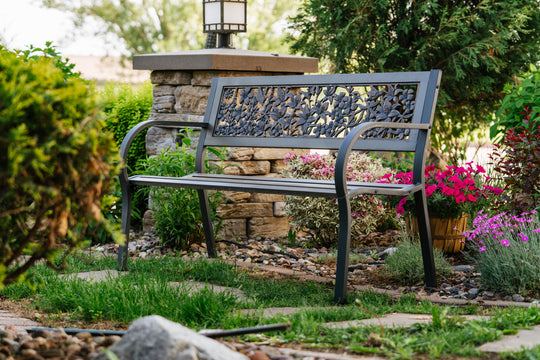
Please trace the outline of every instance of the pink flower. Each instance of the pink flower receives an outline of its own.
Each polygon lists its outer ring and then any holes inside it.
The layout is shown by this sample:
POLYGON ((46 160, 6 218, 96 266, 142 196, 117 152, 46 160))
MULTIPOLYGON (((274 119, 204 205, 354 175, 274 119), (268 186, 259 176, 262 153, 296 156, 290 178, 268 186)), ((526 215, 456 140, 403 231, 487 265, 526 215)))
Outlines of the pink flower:
POLYGON ((486 248, 487 247, 483 246, 479 248, 479 252, 482 252, 486 250, 486 248))
POLYGON ((507 239, 503 239, 499 241, 499 244, 504 245, 507 247, 511 245, 510 244, 508 240, 507 239))
POLYGON ((468 200, 472 202, 476 202, 477 200, 477 198, 471 194, 468 194, 467 196, 468 200))

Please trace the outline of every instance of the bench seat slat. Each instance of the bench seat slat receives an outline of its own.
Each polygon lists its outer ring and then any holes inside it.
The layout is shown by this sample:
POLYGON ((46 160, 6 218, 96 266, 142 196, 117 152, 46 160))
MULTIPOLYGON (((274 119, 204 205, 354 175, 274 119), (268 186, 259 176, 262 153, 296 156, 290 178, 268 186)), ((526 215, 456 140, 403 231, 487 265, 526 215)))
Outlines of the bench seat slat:
MULTIPOLYGON (((335 198, 336 194, 334 181, 266 177, 254 176, 242 176, 215 174, 204 174, 196 173, 181 177, 168 177, 144 175, 131 176, 129 179, 131 184, 142 185, 187 188, 197 189, 269 193, 291 195, 299 195, 335 198)), ((348 186, 350 195, 367 194, 396 195, 407 195, 417 190, 421 185, 357 182, 350 182, 348 186)))

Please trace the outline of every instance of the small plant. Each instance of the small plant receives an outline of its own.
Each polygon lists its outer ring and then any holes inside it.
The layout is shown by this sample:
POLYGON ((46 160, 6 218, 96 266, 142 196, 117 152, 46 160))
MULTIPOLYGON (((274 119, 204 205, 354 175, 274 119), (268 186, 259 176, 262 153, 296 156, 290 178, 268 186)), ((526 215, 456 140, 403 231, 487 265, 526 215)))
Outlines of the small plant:
MULTIPOLYGON (((286 200, 285 213, 292 218, 292 224, 300 230, 307 229, 313 234, 314 246, 331 246, 337 243, 339 219, 337 201, 333 199, 289 196, 286 200)), ((292 153, 286 155, 284 160, 286 164, 283 175, 289 178, 306 178, 324 180, 332 180, 334 175, 335 159, 334 155, 309 154, 299 155, 292 153)), ((374 196, 360 195, 353 198, 351 202, 352 216, 351 236, 354 237, 368 232, 374 229, 378 223, 385 216, 386 212, 381 200, 374 196)), ((350 156, 347 174, 347 181, 375 181, 388 171, 379 161, 364 154, 354 153, 350 156)))
MULTIPOLYGON (((196 190, 192 189, 158 188, 153 188, 150 194, 153 203, 152 208, 156 222, 155 232, 163 244, 182 250, 187 249, 192 244, 201 242, 204 238, 198 195, 196 190)), ((150 158, 143 164, 144 168, 143 173, 150 175, 182 177, 195 171, 195 152, 190 148, 191 142, 190 135, 193 131, 186 129, 182 141, 182 146, 173 151, 165 151, 161 155, 150 158)), ((216 209, 223 199, 221 192, 210 192, 209 196, 212 219, 217 224, 216 209)), ((206 161, 206 172, 218 172, 222 169, 213 162, 206 161)), ((208 149, 219 158, 224 159, 224 153, 213 149, 208 149)), ((142 188, 141 191, 148 191, 148 188, 142 188)), ((220 226, 215 226, 217 231, 220 226)))
POLYGON ((491 217, 480 212, 473 222, 473 229, 465 234, 467 240, 476 246, 479 252, 472 257, 481 273, 481 282, 486 289, 511 294, 531 295, 536 296, 540 295, 540 280, 538 276, 540 272, 540 221, 535 210, 517 215, 504 212, 491 217))
MULTIPOLYGON (((403 231, 403 236, 397 247, 396 251, 387 257, 385 261, 385 270, 390 277, 400 284, 409 286, 414 285, 424 280, 424 272, 421 249, 419 241, 411 239, 406 231, 403 231)), ((448 277, 452 272, 452 267, 440 249, 434 248, 433 251, 436 270, 439 277, 448 277)))
MULTIPOLYGON (((484 175, 486 170, 480 165, 473 166, 472 163, 467 163, 467 167, 447 166, 447 170, 443 171, 436 169, 434 165, 426 167, 425 172, 426 195, 429 212, 435 215, 439 218, 454 218, 469 210, 471 203, 478 203, 482 202, 487 204, 492 196, 501 194, 504 191, 499 187, 488 185, 490 179, 484 175)), ((388 183, 409 184, 413 184, 412 172, 394 174, 390 173, 383 176, 383 181, 388 183)), ((414 202, 405 197, 398 202, 396 209, 398 215, 403 215, 406 211, 414 214, 414 202)))

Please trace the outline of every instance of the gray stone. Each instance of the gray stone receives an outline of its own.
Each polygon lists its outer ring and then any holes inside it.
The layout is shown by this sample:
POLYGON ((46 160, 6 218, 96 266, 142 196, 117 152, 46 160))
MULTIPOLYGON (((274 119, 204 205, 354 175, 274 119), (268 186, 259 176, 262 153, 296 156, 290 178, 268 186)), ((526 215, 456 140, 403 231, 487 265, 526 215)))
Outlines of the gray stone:
POLYGON ((259 236, 268 237, 279 237, 283 236, 287 234, 290 228, 288 218, 282 217, 273 217, 273 211, 270 216, 264 217, 253 217, 248 220, 248 224, 247 229, 249 237, 255 237, 259 236))
POLYGON ((206 108, 207 103, 210 90, 210 87, 194 86, 186 85, 188 86, 179 86, 175 88, 176 103, 174 107, 177 113, 191 114, 200 115, 204 115, 206 108))
POLYGON ((285 217, 286 215, 285 210, 286 202, 282 201, 284 202, 275 202, 274 205, 274 216, 277 217, 285 217))
POLYGON ((516 302, 522 302, 524 301, 524 297, 518 294, 514 294, 512 297, 512 300, 516 302))
POLYGON ((153 232, 156 222, 154 218, 154 213, 152 210, 148 210, 144 213, 143 220, 143 233, 148 233, 153 232))
POLYGON ((453 271, 460 272, 471 272, 475 269, 470 265, 458 265, 453 267, 453 271))
POLYGON ((384 259, 389 256, 393 254, 397 251, 397 248, 395 247, 391 247, 386 249, 377 255, 378 258, 380 259, 384 259))
MULTIPOLYGON (((128 329, 127 333, 123 336, 121 340, 109 348, 120 360, 145 360, 149 359, 172 360, 247 360, 247 357, 230 349, 224 345, 214 340, 196 333, 196 332, 179 324, 170 321, 160 316, 154 315, 136 320, 128 329)), ((95 360, 108 360, 106 353, 101 353, 95 360)))
POLYGON ((160 155, 163 151, 168 150, 172 150, 176 149, 177 143, 177 139, 178 129, 170 128, 150 127, 146 135, 146 151, 149 156, 160 155))
POLYGON ((187 85, 191 84, 192 76, 192 72, 180 71, 172 71, 163 70, 159 71, 152 71, 151 76, 151 84, 170 85, 187 85))

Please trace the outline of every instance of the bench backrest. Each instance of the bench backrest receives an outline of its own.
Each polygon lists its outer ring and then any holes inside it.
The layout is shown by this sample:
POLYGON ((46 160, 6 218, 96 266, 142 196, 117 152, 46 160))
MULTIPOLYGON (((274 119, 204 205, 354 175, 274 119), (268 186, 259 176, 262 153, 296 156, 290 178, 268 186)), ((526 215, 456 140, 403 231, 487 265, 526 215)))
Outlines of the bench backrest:
MULTIPOLYGON (((268 147, 323 149, 338 150, 343 137, 353 128, 363 122, 382 121, 432 124, 440 77, 439 69, 428 72, 320 75, 219 78, 213 78, 205 119, 209 126, 203 140, 205 146, 268 147)), ((357 142, 355 150, 416 151, 418 130, 388 129, 367 132, 365 139, 357 142)))

